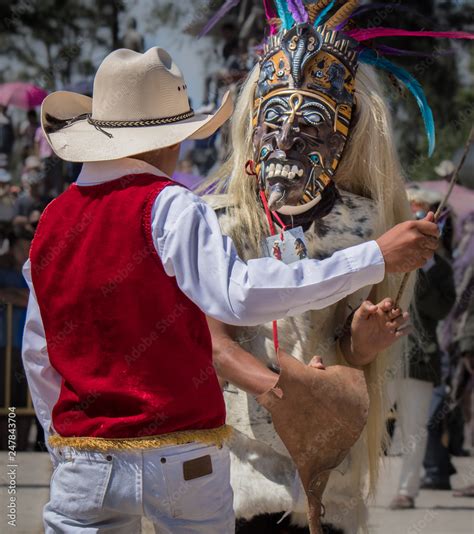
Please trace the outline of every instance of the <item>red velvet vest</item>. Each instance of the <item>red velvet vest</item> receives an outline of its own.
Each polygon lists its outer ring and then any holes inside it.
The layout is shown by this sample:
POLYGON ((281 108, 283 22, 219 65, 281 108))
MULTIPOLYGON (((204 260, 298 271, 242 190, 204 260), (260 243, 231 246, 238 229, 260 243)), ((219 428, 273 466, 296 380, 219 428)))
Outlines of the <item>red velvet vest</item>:
POLYGON ((201 310, 181 292, 174 278, 167 276, 152 241, 151 216, 153 202, 166 185, 174 185, 169 180, 141 173, 94 186, 72 186, 48 206, 41 219, 30 252, 33 282, 45 330, 49 360, 63 378, 59 398, 53 410, 53 426, 58 435, 110 438, 133 438, 186 430, 214 429, 225 423, 225 409, 222 394, 213 368, 211 339, 206 320, 201 310))

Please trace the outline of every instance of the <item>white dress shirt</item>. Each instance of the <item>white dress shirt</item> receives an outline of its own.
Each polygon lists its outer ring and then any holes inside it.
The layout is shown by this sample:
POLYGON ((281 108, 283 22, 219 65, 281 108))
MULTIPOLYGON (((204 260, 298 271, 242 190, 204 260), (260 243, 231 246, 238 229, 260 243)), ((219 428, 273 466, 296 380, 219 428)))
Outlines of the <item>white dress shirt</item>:
MULTIPOLYGON (((330 305, 361 288, 381 282, 384 277, 385 266, 382 254, 376 242, 372 241, 337 252, 331 257, 322 261, 307 259, 289 265, 272 258, 261 258, 245 262, 239 258, 231 239, 222 235, 217 218, 212 208, 190 191, 178 185, 166 187, 157 197, 152 208, 152 235, 156 250, 168 275, 175 277, 179 288, 206 314, 229 324, 250 326, 301 313, 310 309, 320 309, 330 305)), ((60 378, 49 363, 43 325, 31 278, 31 267, 28 259, 24 267, 24 276, 31 289, 23 341, 23 358, 33 400, 39 419, 48 433, 51 423, 51 412, 59 393, 60 378)), ((158 176, 166 176, 162 171, 140 160, 125 158, 113 161, 85 163, 77 180, 78 186, 90 186, 132 174, 149 173, 158 176)))

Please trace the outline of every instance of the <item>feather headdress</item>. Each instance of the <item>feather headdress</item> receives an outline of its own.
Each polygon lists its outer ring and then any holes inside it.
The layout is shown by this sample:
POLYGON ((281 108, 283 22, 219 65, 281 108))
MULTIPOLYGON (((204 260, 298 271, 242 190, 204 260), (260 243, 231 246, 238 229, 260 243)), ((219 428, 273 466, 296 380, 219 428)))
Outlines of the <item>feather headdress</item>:
MULTIPOLYGON (((284 0, 263 0, 266 17, 270 26, 270 35, 288 32, 295 26, 308 23, 318 29, 324 27, 333 31, 340 33, 358 43, 358 62, 369 64, 395 78, 405 86, 414 96, 420 108, 428 138, 429 154, 433 153, 435 146, 435 132, 433 116, 432 112, 420 83, 406 70, 388 60, 383 56, 408 56, 418 54, 412 51, 395 48, 376 43, 378 39, 389 37, 407 37, 461 39, 474 39, 474 34, 467 32, 411 31, 394 28, 352 28, 347 31, 343 30, 361 14, 373 9, 378 9, 389 4, 377 3, 360 6, 358 0, 284 0), (279 27, 275 23, 275 18, 280 19, 281 23, 279 27)), ((213 25, 233 7, 238 4, 240 0, 227 0, 216 15, 208 22, 202 34, 207 33, 213 25)), ((408 9, 396 5, 395 9, 408 9)))

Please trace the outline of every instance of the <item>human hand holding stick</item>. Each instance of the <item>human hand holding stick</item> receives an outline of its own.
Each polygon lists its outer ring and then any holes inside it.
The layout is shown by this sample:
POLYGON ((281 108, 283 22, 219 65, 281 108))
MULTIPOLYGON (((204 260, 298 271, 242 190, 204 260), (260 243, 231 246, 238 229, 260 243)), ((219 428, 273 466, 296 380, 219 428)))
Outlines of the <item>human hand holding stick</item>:
POLYGON ((408 273, 424 265, 433 255, 438 246, 439 231, 437 226, 434 221, 434 217, 433 213, 429 213, 423 220, 417 221, 413 220, 400 223, 377 239, 377 243, 384 257, 386 273, 408 273))

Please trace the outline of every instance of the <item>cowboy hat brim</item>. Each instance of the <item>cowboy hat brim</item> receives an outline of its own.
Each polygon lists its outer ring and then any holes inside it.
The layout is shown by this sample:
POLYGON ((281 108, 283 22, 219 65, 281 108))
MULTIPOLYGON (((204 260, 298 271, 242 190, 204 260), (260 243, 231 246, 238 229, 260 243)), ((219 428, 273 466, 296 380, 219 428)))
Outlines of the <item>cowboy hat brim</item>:
POLYGON ((210 136, 229 119, 233 110, 233 104, 229 91, 224 95, 221 107, 213 114, 196 114, 192 118, 168 124, 150 126, 118 127, 110 128, 104 127, 102 131, 85 119, 76 121, 54 132, 49 131, 48 115, 63 121, 84 114, 92 114, 92 98, 72 92, 59 91, 51 94, 44 100, 41 109, 41 123, 43 131, 52 149, 61 159, 74 162, 103 161, 118 159, 174 145, 188 139, 203 139, 210 136), (105 135, 105 131, 113 137, 105 135))

